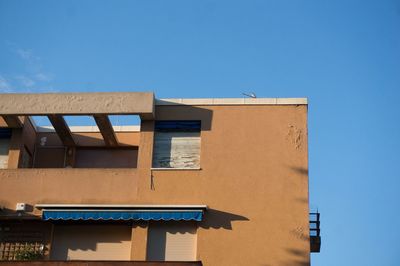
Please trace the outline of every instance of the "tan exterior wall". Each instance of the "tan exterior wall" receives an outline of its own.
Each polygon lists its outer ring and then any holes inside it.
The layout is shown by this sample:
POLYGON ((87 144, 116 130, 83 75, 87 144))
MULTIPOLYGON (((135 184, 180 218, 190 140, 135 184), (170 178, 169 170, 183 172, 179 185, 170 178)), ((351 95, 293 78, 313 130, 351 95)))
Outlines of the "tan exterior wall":
POLYGON ((7 123, 6 123, 2 117, 0 115, 0 127, 8 127, 7 123))
POLYGON ((54 260, 130 260, 131 246, 131 227, 128 225, 55 225, 53 235, 53 248, 51 252, 51 259, 54 260))
POLYGON ((152 171, 155 190, 139 190, 139 198, 146 203, 185 204, 207 204, 211 209, 205 216, 205 221, 200 223, 198 233, 198 258, 208 265, 296 265, 296 263, 309 263, 308 210, 308 172, 307 149, 307 106, 251 106, 207 107, 164 106, 156 108, 156 119, 167 120, 183 119, 202 120, 200 170, 164 171, 152 171))
POLYGON ((132 241, 131 250, 131 260, 140 261, 145 261, 146 259, 147 235, 148 237, 148 222, 136 222, 138 223, 133 223, 132 228, 132 236, 131 243, 132 241))
POLYGON ((23 137, 23 129, 19 128, 14 128, 13 130, 12 128, 12 133, 9 152, 8 168, 11 169, 16 169, 18 168, 21 151, 23 140, 22 135, 23 137))
MULTIPOLYGON (((84 146, 97 147, 104 146, 104 142, 101 133, 97 132, 81 132, 77 133, 72 133, 77 146, 84 146)), ((140 141, 140 132, 115 132, 116 136, 121 146, 138 146, 140 141)), ((37 134, 36 141, 36 145, 40 145, 42 137, 46 137, 46 146, 58 146, 62 145, 62 143, 58 136, 55 132, 41 132, 37 134)))
MULTIPOLYGON (((200 223, 197 233, 197 258, 203 261, 204 265, 309 265, 308 190, 307 131, 307 105, 282 105, 190 106, 156 106, 156 119, 165 120, 202 120, 200 170, 151 170, 154 121, 142 121, 137 169, 24 169, 0 171, 0 187, 1 203, 12 210, 17 202, 40 203, 157 204, 207 204, 210 209, 206 212, 204 221, 200 223), (151 189, 151 179, 155 185, 151 189)), ((143 251, 137 250, 131 258, 139 258, 143 256, 143 251)))
MULTIPOLYGON (((112 148, 110 149, 105 147, 102 135, 98 132, 81 132, 72 134, 78 147, 74 157, 74 167, 81 168, 102 168, 97 166, 99 164, 103 164, 105 159, 107 162, 103 168, 127 168, 131 167, 136 168, 138 151, 137 150, 140 140, 140 132, 115 132, 120 145, 118 149, 112 148), (102 148, 102 150, 95 151, 99 148, 102 148), (94 148, 90 150, 87 148, 94 148), (82 161, 88 159, 86 162, 82 161)), ((60 168, 64 167, 66 159, 65 156, 65 148, 57 134, 54 132, 39 132, 35 138, 35 142, 34 145, 36 149, 34 161, 34 168, 60 168)))
POLYGON ((23 144, 32 155, 34 152, 34 148, 37 136, 37 134, 34 127, 28 118, 24 118, 24 125, 22 139, 23 144))
POLYGON ((77 149, 76 152, 74 166, 76 168, 137 168, 137 161, 138 149, 97 149, 93 148, 87 149, 83 149, 77 149))
MULTIPOLYGON (((51 202, 60 204, 65 203, 79 204, 88 203, 90 204, 99 203, 120 204, 133 203, 137 200, 138 182, 137 169, 87 169, 65 168, 63 169, 7 169, 0 171, 0 196, 1 194, 0 206, 3 206, 8 214, 15 214, 15 207, 17 202, 23 202, 33 206, 40 203, 47 203, 51 202)), ((41 214, 37 209, 32 209, 34 214, 41 214)))

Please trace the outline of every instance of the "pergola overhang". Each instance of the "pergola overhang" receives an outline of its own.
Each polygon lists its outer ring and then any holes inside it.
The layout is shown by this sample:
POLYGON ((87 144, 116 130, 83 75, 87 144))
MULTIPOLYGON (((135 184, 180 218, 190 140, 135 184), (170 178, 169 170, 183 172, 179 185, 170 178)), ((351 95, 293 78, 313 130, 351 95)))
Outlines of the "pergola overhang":
POLYGON ((10 128, 19 128, 23 126, 19 116, 47 116, 65 146, 74 146, 75 144, 72 134, 66 122, 63 117, 65 115, 86 115, 93 116, 107 146, 118 146, 118 141, 110 121, 107 115, 139 115, 142 120, 153 120, 155 116, 154 106, 155 104, 154 93, 150 92, 114 92, 110 93, 59 93, 37 94, 0 94, 0 115, 10 128))

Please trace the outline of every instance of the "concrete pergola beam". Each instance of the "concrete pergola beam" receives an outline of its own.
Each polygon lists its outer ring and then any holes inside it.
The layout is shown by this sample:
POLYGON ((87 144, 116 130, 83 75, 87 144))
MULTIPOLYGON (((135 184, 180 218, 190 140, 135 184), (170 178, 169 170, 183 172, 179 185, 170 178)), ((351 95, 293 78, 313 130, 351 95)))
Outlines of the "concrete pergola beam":
POLYGON ((9 128, 22 128, 23 125, 21 121, 18 116, 14 115, 3 115, 2 117, 5 122, 9 128))
POLYGON ((58 114, 56 115, 93 115, 97 114, 120 115, 139 115, 142 120, 151 120, 155 118, 154 109, 155 101, 153 92, 108 92, 106 93, 59 93, 37 94, 0 94, 0 115, 21 115, 21 116, 58 114))
POLYGON ((95 114, 97 115, 93 115, 93 116, 102 136, 106 146, 118 146, 118 141, 114 131, 111 123, 107 115, 103 115, 95 114))
POLYGON ((61 140, 64 145, 67 146, 71 147, 75 146, 75 142, 73 138, 72 134, 66 122, 62 116, 60 115, 59 115, 52 114, 47 116, 54 128, 57 134, 61 140))

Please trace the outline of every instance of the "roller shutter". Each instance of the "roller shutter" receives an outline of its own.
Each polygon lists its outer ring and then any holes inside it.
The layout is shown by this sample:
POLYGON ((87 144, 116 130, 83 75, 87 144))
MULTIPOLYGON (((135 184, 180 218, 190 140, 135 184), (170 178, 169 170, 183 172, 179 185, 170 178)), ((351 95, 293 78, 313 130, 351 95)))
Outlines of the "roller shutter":
POLYGON ((148 237, 147 260, 160 261, 196 261, 197 237, 197 227, 196 223, 188 222, 160 222, 158 223, 151 223, 149 227, 148 237))

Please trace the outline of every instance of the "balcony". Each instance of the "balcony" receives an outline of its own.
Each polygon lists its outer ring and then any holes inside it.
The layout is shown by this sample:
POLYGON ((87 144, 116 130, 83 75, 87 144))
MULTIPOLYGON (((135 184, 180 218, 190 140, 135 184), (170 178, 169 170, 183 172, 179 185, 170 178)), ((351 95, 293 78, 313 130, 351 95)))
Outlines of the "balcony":
POLYGON ((56 266, 199 266, 203 265, 201 261, 187 262, 171 262, 173 261, 168 262, 162 261, 158 262, 144 261, 0 261, 0 266, 22 266, 33 265, 56 266))
POLYGON ((91 94, 82 93, 78 94, 17 94, 13 95, 7 94, 1 95, 0 126, 0 169, 33 168, 136 168, 140 135, 139 127, 133 125, 139 121, 154 119, 154 95, 150 93, 101 93, 91 94))
POLYGON ((314 213, 310 213, 310 249, 312 253, 319 253, 320 251, 321 244, 320 227, 320 213, 318 212, 312 212, 314 213))

